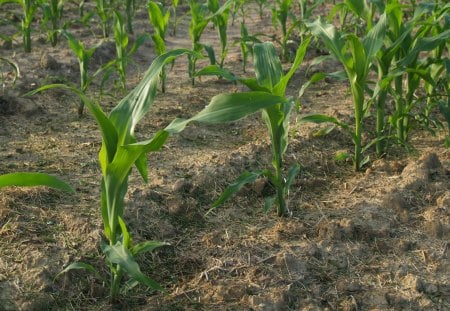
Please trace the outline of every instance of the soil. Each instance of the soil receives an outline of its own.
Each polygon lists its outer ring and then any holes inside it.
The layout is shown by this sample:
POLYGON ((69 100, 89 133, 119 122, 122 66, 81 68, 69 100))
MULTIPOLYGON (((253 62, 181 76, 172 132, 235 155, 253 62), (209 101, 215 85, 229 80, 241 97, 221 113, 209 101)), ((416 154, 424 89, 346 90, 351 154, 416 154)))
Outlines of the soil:
MULTIPOLYGON (((0 310, 379 310, 450 310, 450 256, 448 246, 450 235, 450 153, 444 146, 444 131, 433 135, 421 129, 412 130, 409 148, 392 146, 384 158, 378 160, 370 151, 371 161, 362 172, 353 172, 351 162, 335 162, 335 154, 352 148, 350 136, 337 129, 322 138, 313 135, 321 126, 296 123, 301 114, 320 112, 351 120, 352 104, 346 83, 327 80, 307 89, 300 112, 293 114, 290 143, 286 157, 286 164, 299 163, 301 171, 290 191, 289 201, 293 216, 279 219, 274 211, 264 212, 264 196, 271 191, 269 183, 262 179, 247 187, 221 207, 206 215, 213 201, 242 172, 270 167, 270 141, 262 120, 256 115, 228 124, 213 126, 192 124, 181 134, 171 138, 160 152, 149 154, 149 182, 145 185, 136 172, 132 173, 126 200, 126 220, 135 241, 158 240, 170 243, 167 247, 138 258, 142 271, 159 282, 167 290, 163 294, 140 286, 130 289, 113 305, 108 299, 108 289, 90 273, 79 270, 54 278, 68 264, 78 260, 91 264, 107 275, 100 247, 102 236, 100 209, 100 171, 97 159, 101 138, 93 118, 87 113, 80 119, 77 114, 78 99, 66 91, 52 90, 27 98, 21 95, 46 83, 79 81, 78 63, 63 38, 54 49, 45 40, 45 34, 37 28, 33 34, 32 53, 23 53, 19 37, 0 50, 0 56, 12 59, 20 66, 21 75, 13 88, 9 69, 4 67, 6 91, 0 98, 0 174, 19 171, 43 171, 67 180, 76 190, 74 196, 45 188, 7 188, 0 191, 0 310)), ((244 91, 244 87, 213 77, 198 79, 194 88, 189 83, 186 59, 179 59, 168 73, 167 92, 159 94, 150 112, 138 126, 137 135, 142 141, 178 117, 189 117, 202 109, 214 95, 225 92, 244 91)), ((129 68, 127 86, 132 89, 155 57, 152 44, 149 39, 136 53, 129 68)), ((248 7, 246 22, 250 32, 280 33, 271 24, 269 10, 260 20, 255 4, 248 7)), ((122 97, 112 78, 107 84, 105 94, 100 98, 98 81, 88 91, 108 112, 122 97)), ((94 17, 90 28, 74 22, 70 29, 89 47, 101 41, 101 29, 94 17)), ((224 66, 236 74, 250 77, 254 75, 251 63, 243 74, 239 46, 231 46, 224 66)), ((188 32, 189 19, 185 16, 179 23, 176 35, 167 37, 169 48, 190 47, 188 32)), ((288 87, 289 95, 295 96, 307 77, 305 70, 317 53, 312 50, 288 87)), ((115 56, 114 44, 106 40, 95 54, 92 71, 115 56)), ((151 31, 145 10, 141 7, 134 22, 136 31, 151 31)), ((218 47, 217 31, 209 26, 201 39, 218 47)), ((229 29, 229 41, 239 38, 240 16, 229 29)), ((77 7, 69 2, 64 13, 76 19, 77 7)), ((1 33, 11 33, 11 26, 2 24, 1 33)), ((199 68, 208 62, 200 60, 199 68)))

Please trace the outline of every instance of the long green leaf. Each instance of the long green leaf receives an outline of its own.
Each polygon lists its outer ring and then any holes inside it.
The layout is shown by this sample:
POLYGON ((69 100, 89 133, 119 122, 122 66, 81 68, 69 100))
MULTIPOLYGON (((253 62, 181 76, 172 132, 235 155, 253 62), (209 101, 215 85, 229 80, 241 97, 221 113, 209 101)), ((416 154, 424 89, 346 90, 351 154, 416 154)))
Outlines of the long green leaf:
POLYGON ((343 40, 337 30, 336 27, 331 24, 327 24, 320 19, 318 19, 312 23, 306 23, 307 27, 311 30, 312 34, 321 38, 326 46, 339 61, 344 64, 347 60, 344 53, 344 47, 345 45, 343 40))
POLYGON ((147 241, 139 243, 133 246, 130 250, 134 257, 135 256, 136 256, 143 253, 150 252, 156 249, 161 247, 170 245, 170 244, 162 242, 156 241, 147 241))
POLYGON ((119 145, 130 143, 134 133, 135 126, 149 110, 155 99, 157 88, 157 84, 159 80, 159 75, 164 66, 169 63, 175 58, 184 54, 189 54, 194 55, 194 53, 187 49, 177 49, 164 54, 154 60, 141 81, 111 112, 109 118, 119 134, 119 145))
POLYGON ((245 172, 239 176, 237 180, 228 186, 219 198, 213 203, 212 208, 207 212, 209 213, 214 209, 219 206, 221 205, 227 200, 234 194, 241 190, 243 186, 247 185, 245 184, 253 183, 254 181, 265 173, 264 171, 256 171, 254 172, 245 172))
POLYGON ((55 177, 42 173, 23 173, 12 173, 0 175, 0 188, 11 186, 24 186, 28 187, 35 186, 46 186, 65 191, 70 192, 74 192, 71 186, 59 179, 55 177))
POLYGON ((256 112, 260 110, 280 103, 287 102, 287 99, 283 97, 269 94, 264 92, 247 92, 243 93, 220 94, 214 97, 213 98, 208 106, 193 117, 187 120, 183 119, 176 119, 164 129, 171 133, 179 133, 186 127, 188 123, 195 121, 203 123, 212 124, 234 121, 256 112))
POLYGON ((280 80, 276 85, 274 89, 274 93, 281 96, 284 96, 287 86, 294 73, 295 73, 302 63, 308 47, 310 43, 311 39, 311 37, 307 37, 301 44, 298 48, 296 54, 296 56, 292 65, 290 69, 280 80))
POLYGON ((377 23, 366 35, 363 40, 363 44, 365 49, 366 55, 368 58, 372 58, 382 47, 384 43, 386 31, 388 26, 387 23, 387 19, 386 14, 382 14, 379 19, 377 23))

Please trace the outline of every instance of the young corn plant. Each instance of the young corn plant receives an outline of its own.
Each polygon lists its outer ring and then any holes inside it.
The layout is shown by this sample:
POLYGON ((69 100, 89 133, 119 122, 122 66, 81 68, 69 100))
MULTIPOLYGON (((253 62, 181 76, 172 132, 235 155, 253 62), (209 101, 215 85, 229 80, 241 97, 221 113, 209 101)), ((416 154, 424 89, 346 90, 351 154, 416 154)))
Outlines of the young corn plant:
POLYGON ((259 16, 261 20, 262 20, 264 12, 264 9, 267 4, 267 0, 255 0, 255 2, 256 2, 258 6, 259 16))
POLYGON ((101 131, 102 139, 102 146, 99 152, 99 160, 102 174, 101 183, 101 212, 104 229, 104 235, 107 241, 102 247, 107 264, 110 270, 110 282, 104 280, 93 266, 85 263, 75 262, 66 267, 61 273, 74 269, 86 269, 92 272, 108 284, 110 289, 110 298, 114 301, 120 293, 121 285, 125 275, 132 281, 146 285, 150 288, 163 291, 163 289, 157 282, 143 274, 135 258, 142 253, 151 251, 166 244, 161 242, 149 241, 134 244, 124 219, 125 209, 124 199, 128 188, 128 179, 134 165, 146 183, 148 179, 146 153, 160 150, 169 135, 168 131, 160 130, 149 140, 137 142, 134 132, 136 126, 149 110, 155 99, 160 72, 164 66, 176 57, 191 52, 187 50, 176 50, 157 57, 152 64, 137 87, 124 97, 112 111, 107 115, 98 104, 89 99, 85 94, 78 89, 65 85, 56 84, 44 86, 30 93, 29 95, 52 88, 63 88, 76 93, 85 104, 94 117, 101 131))
POLYGON ((110 37, 109 36, 110 25, 111 15, 111 7, 107 0, 95 0, 96 6, 96 12, 98 16, 100 19, 103 37, 104 38, 110 37))
POLYGON ((196 63, 198 58, 197 58, 196 54, 200 53, 205 47, 205 45, 201 44, 200 40, 203 33, 210 20, 207 16, 208 12, 208 9, 206 5, 195 0, 189 0, 190 12, 191 18, 189 30, 189 34, 191 39, 192 45, 192 51, 195 53, 188 55, 188 70, 191 81, 193 87, 195 83, 196 63))
MULTIPOLYGON (((155 49, 158 56, 166 53, 166 45, 165 38, 166 32, 168 28, 170 15, 170 11, 165 9, 163 5, 159 3, 153 1, 149 1, 148 6, 148 13, 150 21, 153 27, 154 31, 153 35, 151 37, 155 45, 155 49)), ((165 94, 166 72, 164 67, 161 72, 161 91, 165 94)))
POLYGON ((219 36, 221 53, 220 54, 220 65, 219 63, 220 68, 223 68, 224 61, 226 57, 227 53, 227 43, 228 41, 227 36, 228 20, 230 9, 231 4, 232 6, 233 0, 229 0, 221 6, 220 5, 219 0, 208 0, 207 4, 209 11, 213 14, 210 18, 216 28, 217 28, 219 36))
MULTIPOLYGON (((290 212, 286 199, 291 185, 299 171, 299 167, 296 163, 289 169, 286 175, 284 173, 284 155, 287 150, 288 144, 288 137, 291 111, 294 106, 294 100, 286 98, 285 93, 289 81, 302 62, 311 39, 309 36, 298 48, 295 59, 289 71, 284 74, 280 60, 272 43, 268 42, 255 44, 253 53, 254 57, 254 66, 256 78, 252 79, 236 79, 248 87, 253 92, 241 93, 237 93, 229 95, 223 105, 242 105, 242 110, 248 104, 242 100, 242 95, 250 96, 266 96, 270 98, 275 95, 280 100, 275 104, 268 107, 262 107, 262 116, 268 129, 270 136, 272 148, 272 162, 273 170, 268 169, 252 172, 245 172, 233 183, 229 186, 219 198, 213 203, 213 208, 218 207, 246 184, 251 183, 261 176, 265 176, 275 188, 275 196, 267 198, 265 204, 265 210, 270 209, 275 204, 278 216, 288 216, 290 212)), ((228 75, 224 72, 224 77, 234 80, 233 76, 228 75)), ((216 68, 216 73, 219 73, 220 68, 216 68)))
POLYGON ((48 31, 48 39, 53 47, 57 46, 58 38, 58 32, 63 15, 64 1, 62 0, 51 0, 40 3, 44 13, 44 22, 46 25, 49 21, 51 25, 48 31))
MULTIPOLYGON (((79 63, 80 73, 80 85, 79 89, 84 95, 91 81, 88 72, 89 64, 93 54, 99 45, 99 44, 87 50, 82 42, 75 38, 75 36, 68 31, 62 29, 62 33, 67 39, 69 46, 77 58, 79 63)), ((84 107, 84 102, 82 99, 79 104, 78 110, 78 114, 80 117, 83 115, 84 107)))
POLYGON ((31 24, 34 18, 35 13, 39 3, 35 0, 0 0, 0 5, 7 3, 14 3, 20 5, 22 10, 21 31, 22 39, 23 43, 24 51, 28 53, 31 52, 31 24))
POLYGON ((275 27, 278 23, 281 28, 282 36, 281 40, 279 41, 282 49, 282 60, 285 62, 289 61, 289 51, 287 43, 293 31, 297 28, 300 23, 291 12, 293 5, 292 0, 276 0, 276 6, 272 10, 272 21, 275 27), (288 19, 290 16, 293 20, 292 24, 289 27, 288 23, 288 19))
POLYGON ((127 69, 132 56, 148 37, 146 33, 139 35, 130 48, 129 45, 129 38, 125 28, 126 28, 122 15, 118 11, 114 11, 113 29, 116 49, 116 58, 101 67, 94 73, 94 77, 102 73, 103 77, 101 83, 101 90, 103 90, 103 86, 110 77, 113 72, 117 72, 119 76, 119 82, 122 93, 126 93, 127 69))
POLYGON ((177 10, 179 2, 179 0, 172 0, 172 7, 171 5, 172 11, 172 17, 173 15, 172 22, 172 36, 176 36, 176 30, 179 20, 177 16, 177 10))
POLYGON ((119 74, 121 86, 123 91, 126 92, 126 88, 127 72, 128 64, 131 57, 136 51, 145 41, 147 38, 146 34, 139 35, 136 40, 129 49, 129 38, 125 28, 126 27, 124 23, 123 18, 118 11, 114 11, 114 19, 113 24, 114 37, 116 45, 116 59, 112 61, 116 68, 119 74))
POLYGON ((350 132, 354 145, 353 163, 355 170, 360 170, 364 164, 368 163, 369 157, 363 158, 363 153, 371 144, 363 146, 362 136, 364 129, 364 119, 369 106, 365 99, 365 91, 367 88, 369 71, 376 54, 380 50, 383 45, 387 25, 386 22, 386 15, 382 14, 377 22, 373 27, 369 29, 362 40, 353 33, 345 33, 338 31, 334 25, 328 24, 319 19, 312 23, 306 24, 313 34, 321 39, 326 47, 330 52, 344 67, 346 76, 349 82, 353 99, 355 124, 353 129, 335 118, 322 115, 310 115, 303 118, 303 121, 309 121, 318 123, 327 122, 332 122, 350 132))
POLYGON ((248 61, 248 57, 253 53, 253 47, 255 43, 261 43, 261 42, 258 38, 258 37, 264 35, 262 34, 249 35, 248 29, 247 28, 243 22, 242 21, 240 28, 240 33, 241 35, 238 41, 241 49, 242 59, 243 71, 245 74, 248 61))

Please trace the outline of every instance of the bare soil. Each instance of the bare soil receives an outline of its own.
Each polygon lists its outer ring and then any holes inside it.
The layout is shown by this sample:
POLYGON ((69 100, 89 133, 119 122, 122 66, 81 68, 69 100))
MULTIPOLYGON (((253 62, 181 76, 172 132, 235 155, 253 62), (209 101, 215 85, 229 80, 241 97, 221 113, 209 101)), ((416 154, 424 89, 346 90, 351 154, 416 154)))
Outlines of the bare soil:
MULTIPOLYGON (((101 252, 102 228, 100 212, 100 173, 97 157, 101 141, 98 128, 90 115, 77 117, 77 98, 66 92, 53 90, 26 99, 20 95, 45 84, 55 82, 78 82, 78 63, 62 38, 54 49, 44 40, 45 34, 34 30, 32 53, 24 54, 18 37, 11 48, 0 48, 0 55, 18 62, 22 74, 15 87, 8 85, 0 99, 0 174, 19 171, 43 171, 60 177, 76 188, 76 194, 69 195, 44 188, 9 188, 0 192, 0 310, 372 310, 450 310, 450 265, 448 243, 450 236, 450 153, 443 146, 445 132, 433 136, 421 129, 413 130, 410 148, 392 147, 383 160, 373 157, 364 172, 353 172, 351 162, 335 162, 336 152, 352 149, 350 137, 337 129, 323 138, 312 135, 321 127, 296 122, 300 115, 318 111, 351 120, 352 104, 347 86, 344 82, 325 81, 307 90, 300 113, 294 113, 286 165, 297 163, 303 167, 290 192, 289 205, 294 215, 288 218, 277 218, 274 212, 263 212, 264 196, 272 190, 264 179, 246 188, 223 206, 206 215, 214 199, 243 171, 270 167, 270 141, 263 122, 257 115, 229 124, 216 126, 192 125, 180 135, 170 138, 163 150, 149 155, 149 184, 144 184, 135 171, 131 176, 126 205, 126 219, 135 241, 154 239, 169 242, 170 246, 138 258, 142 270, 161 284, 168 292, 160 293, 138 286, 130 290, 115 305, 109 302, 107 288, 87 272, 74 271, 55 279, 55 275, 73 261, 88 262, 107 274, 101 252)), ((139 139, 148 138, 176 117, 188 117, 201 110, 216 93, 241 91, 245 88, 213 77, 200 79, 193 88, 188 77, 186 59, 179 59, 168 75, 167 93, 159 93, 150 114, 140 123, 137 133, 139 139)), ((155 56, 151 42, 147 41, 136 54, 128 72, 128 89, 134 87, 155 56)), ((271 24, 269 12, 260 20, 255 6, 250 5, 246 22, 251 32, 278 33, 271 24)), ((101 41, 101 30, 95 19, 90 28, 74 23, 71 30, 89 46, 101 41)), ((238 45, 230 47, 225 66, 238 75, 253 76, 251 64, 244 75, 238 45)), ((169 48, 190 47, 188 31, 189 20, 186 16, 179 24, 176 36, 168 37, 169 48)), ((287 90, 294 97, 307 78, 306 67, 316 54, 313 48, 287 90)), ((110 81, 100 103, 106 112, 115 106, 122 96, 110 81)), ((114 57, 114 44, 106 41, 96 54, 92 69, 114 57)), ((151 31, 144 9, 136 15, 136 31, 151 31)), ((217 31, 209 26, 201 40, 218 46, 217 31)), ((229 41, 239 37, 240 16, 229 30, 229 41)), ((98 81, 89 89, 93 97, 99 98, 99 85, 98 81)), ((68 4, 66 14, 75 18, 77 8, 68 4)), ((12 26, 3 24, 0 32, 9 33, 12 26)), ((12 74, 5 71, 8 83, 12 74)))

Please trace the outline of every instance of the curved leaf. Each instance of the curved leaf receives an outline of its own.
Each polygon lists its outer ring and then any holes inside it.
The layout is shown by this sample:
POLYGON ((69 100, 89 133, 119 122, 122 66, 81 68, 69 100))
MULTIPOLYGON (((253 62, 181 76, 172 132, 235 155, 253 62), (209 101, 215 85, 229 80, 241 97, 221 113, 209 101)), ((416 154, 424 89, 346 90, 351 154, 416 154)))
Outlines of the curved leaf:
POLYGON ((42 173, 10 173, 8 174, 0 175, 0 188, 10 186, 24 186, 28 187, 33 186, 46 186, 57 189, 69 192, 74 192, 70 185, 59 179, 55 177, 42 173))
POLYGON ((237 120, 254 113, 262 109, 281 103, 289 102, 286 98, 279 96, 273 95, 263 92, 246 92, 242 93, 221 94, 214 97, 209 105, 192 118, 186 120, 184 119, 176 119, 164 129, 170 133, 179 133, 191 122, 196 121, 202 123, 215 124, 237 120))

